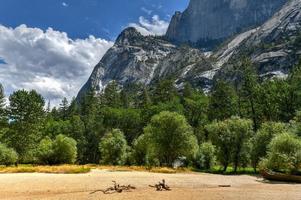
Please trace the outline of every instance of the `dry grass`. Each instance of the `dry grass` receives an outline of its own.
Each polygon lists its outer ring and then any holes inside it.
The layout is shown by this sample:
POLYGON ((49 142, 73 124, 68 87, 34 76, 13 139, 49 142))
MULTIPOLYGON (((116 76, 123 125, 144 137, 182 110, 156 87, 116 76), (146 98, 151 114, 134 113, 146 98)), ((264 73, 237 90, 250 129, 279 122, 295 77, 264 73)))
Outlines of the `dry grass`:
POLYGON ((44 173, 63 174, 72 174, 85 173, 90 172, 91 168, 87 166, 74 165, 70 165, 50 166, 40 166, 24 165, 20 165, 17 167, 0 167, 0 173, 44 173))
POLYGON ((165 167, 152 167, 134 166, 103 166, 91 165, 87 165, 89 166, 96 169, 113 171, 139 171, 144 172, 161 173, 166 173, 168 174, 185 172, 185 173, 193 171, 187 168, 180 168, 176 169, 165 167))

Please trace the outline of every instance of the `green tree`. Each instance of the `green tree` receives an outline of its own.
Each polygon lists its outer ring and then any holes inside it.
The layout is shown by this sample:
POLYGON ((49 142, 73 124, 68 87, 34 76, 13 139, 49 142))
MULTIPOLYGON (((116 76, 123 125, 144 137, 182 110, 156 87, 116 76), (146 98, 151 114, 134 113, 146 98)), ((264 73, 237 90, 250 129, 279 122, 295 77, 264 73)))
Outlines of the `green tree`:
POLYGON ((5 138, 10 147, 12 147, 16 150, 20 157, 21 161, 31 161, 32 157, 31 153, 40 139, 42 135, 41 134, 41 128, 42 130, 45 115, 44 106, 45 103, 43 97, 34 90, 30 91, 20 90, 13 93, 9 98, 10 102, 8 110, 9 110, 10 130, 6 133, 5 138))
POLYGON ((227 83, 221 80, 220 80, 215 83, 211 92, 209 103, 209 118, 212 122, 212 120, 217 120, 221 121, 230 118, 230 117, 238 114, 237 103, 237 96, 233 87, 227 83))
POLYGON ((55 164, 54 155, 53 145, 53 141, 48 137, 40 141, 39 145, 37 147, 36 153, 37 163, 40 164, 51 165, 55 164))
POLYGON ((174 85, 174 81, 172 80, 166 79, 161 81, 157 84, 153 93, 153 102, 160 103, 170 102, 177 101, 178 99, 178 95, 177 90, 174 85))
POLYGON ((225 172, 229 164, 233 162, 234 168, 234 172, 237 172, 238 167, 245 163, 243 163, 247 158, 248 154, 247 149, 248 149, 249 141, 252 135, 252 122, 248 120, 242 119, 235 117, 219 122, 215 122, 205 127, 209 134, 209 137, 218 150, 218 159, 223 166, 225 172))
POLYGON ((149 140, 149 147, 154 154, 159 160, 162 165, 172 166, 174 161, 180 157, 184 156, 189 159, 194 158, 198 150, 197 140, 193 133, 191 126, 187 122, 184 116, 179 114, 165 111, 153 117, 148 125, 144 130, 144 132, 149 140))
POLYGON ((56 164, 73 164, 76 160, 77 156, 77 152, 76 141, 72 138, 70 138, 60 134, 60 135, 56 136, 55 140, 52 140, 48 137, 42 140, 41 141, 36 151, 36 154, 38 161, 39 164, 47 164, 51 165, 56 164))
POLYGON ((212 168, 215 164, 216 160, 216 149, 214 145, 213 146, 211 142, 205 142, 200 145, 199 151, 197 155, 196 161, 197 165, 200 169, 204 169, 208 170, 212 168))
POLYGON ((267 156, 267 158, 260 163, 262 169, 263 169, 267 168, 271 170, 278 171, 284 171, 288 173, 293 173, 291 174, 297 173, 300 168, 301 164, 301 140, 296 135, 289 133, 283 133, 281 134, 276 136, 271 142, 269 146, 269 150, 267 156))
POLYGON ((67 119, 69 115, 68 114, 69 103, 67 99, 67 98, 64 97, 60 105, 59 111, 61 116, 61 119, 65 120, 67 119))
POLYGON ((102 103, 107 106, 112 107, 118 108, 119 107, 123 104, 121 102, 120 93, 118 87, 118 85, 116 81, 111 81, 106 87, 103 94, 102 95, 102 103))
POLYGON ((14 149, 10 148, 9 148, 5 145, 0 143, 0 165, 4 165, 8 166, 9 165, 16 164, 18 159, 18 156, 14 149))
POLYGON ((105 135, 101 140, 99 144, 99 148, 101 155, 101 161, 99 161, 103 164, 116 165, 121 165, 125 164, 127 157, 127 153, 128 147, 127 142, 123 133, 118 129, 113 129, 113 130, 105 135))
POLYGON ((251 162, 253 167, 255 171, 261 159, 263 159, 267 154, 267 150, 268 146, 273 138, 277 135, 281 134, 287 130, 286 124, 280 123, 271 122, 267 122, 262 124, 261 128, 260 128, 252 139, 251 142, 252 146, 251 151, 251 162))

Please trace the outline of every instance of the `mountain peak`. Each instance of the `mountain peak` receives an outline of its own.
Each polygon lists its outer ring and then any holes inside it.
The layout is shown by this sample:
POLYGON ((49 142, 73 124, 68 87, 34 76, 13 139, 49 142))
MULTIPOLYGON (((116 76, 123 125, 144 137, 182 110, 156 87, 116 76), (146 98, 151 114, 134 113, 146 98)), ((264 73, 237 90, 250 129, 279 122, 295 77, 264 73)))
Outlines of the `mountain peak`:
POLYGON ((115 44, 120 45, 129 45, 133 40, 138 39, 142 37, 143 37, 140 32, 138 32, 136 28, 132 27, 127 27, 129 28, 124 29, 117 38, 116 42, 115 43, 115 44))

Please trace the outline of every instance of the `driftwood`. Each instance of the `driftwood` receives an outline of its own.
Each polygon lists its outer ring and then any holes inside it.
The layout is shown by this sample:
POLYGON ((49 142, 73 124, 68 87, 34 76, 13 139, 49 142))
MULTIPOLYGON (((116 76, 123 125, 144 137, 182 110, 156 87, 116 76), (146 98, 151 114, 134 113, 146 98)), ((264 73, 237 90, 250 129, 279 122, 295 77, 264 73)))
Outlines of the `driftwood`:
POLYGON ((149 185, 149 187, 157 188, 155 189, 158 191, 163 191, 164 190, 169 191, 172 189, 167 185, 166 184, 164 178, 161 183, 160 181, 158 184, 153 185, 149 185))
POLYGON ((297 175, 290 175, 282 173, 276 172, 269 170, 261 170, 260 173, 263 177, 264 178, 271 181, 279 181, 288 182, 301 183, 301 176, 297 175))
POLYGON ((90 193, 91 194, 93 194, 97 192, 103 192, 105 194, 122 193, 124 191, 130 192, 132 190, 136 189, 136 187, 129 185, 120 185, 116 183, 118 182, 114 181, 111 181, 115 184, 114 185, 113 187, 110 187, 104 190, 97 190, 90 193))

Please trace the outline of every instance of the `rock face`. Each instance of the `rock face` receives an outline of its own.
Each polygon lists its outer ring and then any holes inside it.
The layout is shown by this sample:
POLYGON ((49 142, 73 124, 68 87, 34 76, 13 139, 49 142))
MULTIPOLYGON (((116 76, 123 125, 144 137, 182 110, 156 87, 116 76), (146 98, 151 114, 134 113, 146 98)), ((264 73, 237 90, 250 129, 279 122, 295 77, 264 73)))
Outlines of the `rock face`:
MULTIPOLYGON (((119 35, 114 46, 107 52, 99 63, 94 69, 89 79, 79 93, 79 98, 89 90, 101 91, 104 86, 111 81, 114 80, 121 85, 125 85, 129 83, 139 83, 147 85, 152 84, 161 79, 168 78, 174 78, 176 86, 180 87, 185 81, 190 82, 193 86, 201 88, 208 91, 216 78, 233 79, 233 66, 240 61, 242 56, 248 56, 258 69, 259 74, 264 77, 285 77, 289 71, 301 58, 301 0, 290 0, 284 6, 262 25, 256 28, 248 30, 233 37, 233 39, 226 43, 217 50, 209 54, 188 46, 183 46, 179 47, 167 41, 163 37, 147 36, 143 36, 133 28, 127 28, 119 35)), ((173 18, 179 18, 181 14, 177 15, 173 18)), ((206 0, 197 0, 201 2, 206 0)))
POLYGON ((188 47, 178 47, 166 41, 159 37, 151 36, 143 36, 134 28, 127 28, 118 37, 113 47, 108 50, 108 51, 94 69, 89 79, 80 91, 79 98, 89 90, 101 91, 103 87, 113 80, 117 81, 118 84, 123 85, 130 83, 139 83, 147 85, 157 81, 163 78, 171 77, 176 79, 176 84, 180 86, 182 82, 189 80, 195 83, 195 85, 202 85, 202 82, 206 83, 208 81, 206 77, 200 77, 198 78, 194 75, 212 69, 212 66, 200 50, 188 47))
POLYGON ((220 62, 218 66, 221 67, 219 74, 225 77, 231 77, 230 72, 233 65, 240 59, 242 55, 249 57, 254 64, 255 64, 260 75, 264 77, 270 77, 274 76, 281 77, 285 77, 294 65, 295 65, 300 61, 301 55, 301 0, 291 0, 278 12, 270 19, 261 26, 248 32, 244 33, 246 37, 239 41, 241 35, 238 36, 227 45, 226 45, 217 52, 215 54, 216 59, 220 62))
POLYGON ((212 48, 230 37, 253 27, 253 28, 259 26, 267 20, 284 5, 287 0, 191 0, 189 6, 183 13, 179 12, 176 12, 172 19, 166 35, 167 39, 176 43, 182 43, 189 42, 203 48, 212 48))

